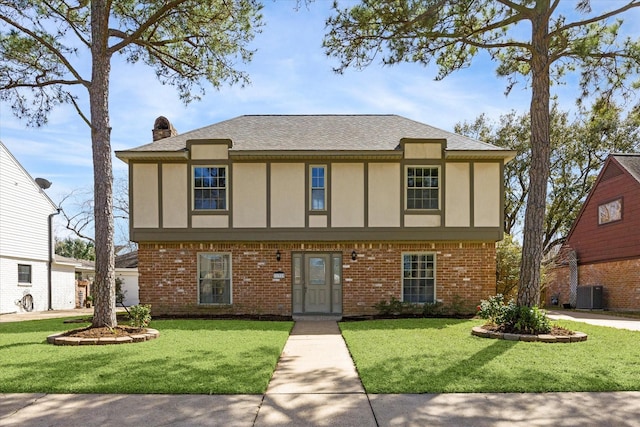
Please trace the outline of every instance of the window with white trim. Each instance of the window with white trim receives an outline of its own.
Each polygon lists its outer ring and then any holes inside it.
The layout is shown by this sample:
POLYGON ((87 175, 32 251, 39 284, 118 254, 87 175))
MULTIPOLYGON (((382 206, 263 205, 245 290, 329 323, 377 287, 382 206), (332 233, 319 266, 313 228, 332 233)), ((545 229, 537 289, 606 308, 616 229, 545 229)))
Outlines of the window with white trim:
POLYGON ((406 169, 406 208, 409 210, 439 209, 439 167, 409 166, 406 169))
POLYGON ((223 166, 198 166, 193 168, 193 205, 195 210, 227 210, 227 168, 223 166))
POLYGON ((32 283, 32 265, 18 264, 18 282, 21 283, 32 283))
POLYGON ((310 190, 311 194, 310 201, 311 204, 310 209, 313 211, 322 211, 326 210, 326 166, 311 166, 310 171, 310 182, 311 186, 310 190))
POLYGON ((435 303, 435 255, 432 253, 404 253, 403 258, 402 291, 403 301, 411 303, 435 303))
POLYGON ((231 296, 232 287, 231 274, 231 254, 221 253, 200 253, 198 256, 198 293, 199 297, 198 302, 201 304, 231 304, 232 301, 231 296))

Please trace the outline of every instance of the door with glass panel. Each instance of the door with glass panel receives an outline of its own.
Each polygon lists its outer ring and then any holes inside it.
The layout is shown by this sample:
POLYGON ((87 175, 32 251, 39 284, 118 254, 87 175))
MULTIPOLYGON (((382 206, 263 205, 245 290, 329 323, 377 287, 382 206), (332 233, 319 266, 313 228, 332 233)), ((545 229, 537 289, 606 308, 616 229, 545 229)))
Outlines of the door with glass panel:
POLYGON ((306 254, 298 253, 292 255, 293 267, 293 312, 297 314, 304 313, 324 313, 340 314, 342 310, 342 268, 341 254, 321 253, 306 254))

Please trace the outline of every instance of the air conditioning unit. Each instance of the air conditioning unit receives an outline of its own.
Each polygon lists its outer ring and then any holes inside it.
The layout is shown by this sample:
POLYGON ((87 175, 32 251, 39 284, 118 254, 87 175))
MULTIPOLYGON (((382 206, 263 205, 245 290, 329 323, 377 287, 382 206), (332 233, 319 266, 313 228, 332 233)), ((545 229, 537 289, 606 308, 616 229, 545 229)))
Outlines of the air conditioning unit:
POLYGON ((596 286, 577 286, 577 298, 576 309, 603 309, 603 285, 598 285, 596 286))

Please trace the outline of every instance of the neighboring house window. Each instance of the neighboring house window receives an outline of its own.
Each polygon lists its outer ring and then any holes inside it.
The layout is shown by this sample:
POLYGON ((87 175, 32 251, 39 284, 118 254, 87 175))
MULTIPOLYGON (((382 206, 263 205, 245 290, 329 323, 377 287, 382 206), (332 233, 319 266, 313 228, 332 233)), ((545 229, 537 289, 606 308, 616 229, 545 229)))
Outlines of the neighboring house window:
POLYGON ((227 210, 227 167, 207 167, 193 167, 194 186, 194 209, 199 210, 227 210))
POLYGON ((439 167, 414 167, 407 167, 406 180, 406 205, 407 209, 439 209, 439 167))
POLYGON ((408 253, 403 255, 403 274, 402 278, 403 290, 403 301, 410 303, 435 303, 435 255, 428 253, 408 253))
POLYGON ((198 257, 198 272, 199 304, 231 304, 231 254, 209 253, 200 253, 198 257))
POLYGON ((21 283, 31 283, 32 281, 32 266, 30 265, 18 264, 18 282, 21 283))
POLYGON ((622 198, 618 198, 618 199, 602 204, 598 206, 598 224, 600 225, 622 220, 622 216, 623 202, 622 198))
POLYGON ((311 210, 316 210, 321 211, 326 210, 326 166, 311 166, 311 210))

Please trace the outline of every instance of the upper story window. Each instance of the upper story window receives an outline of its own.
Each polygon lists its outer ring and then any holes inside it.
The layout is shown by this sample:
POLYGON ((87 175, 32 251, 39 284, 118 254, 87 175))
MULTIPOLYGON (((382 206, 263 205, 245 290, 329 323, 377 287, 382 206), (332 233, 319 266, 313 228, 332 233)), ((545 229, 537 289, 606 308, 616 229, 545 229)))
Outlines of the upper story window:
POLYGON ((217 167, 207 166, 205 167, 193 167, 193 191, 194 209, 199 210, 227 210, 227 167, 217 167))
POLYGON ((406 209, 439 209, 439 167, 408 166, 406 170, 406 209))
POLYGON ((18 282, 21 283, 31 283, 32 281, 32 265, 18 264, 18 282))
POLYGON ((326 166, 311 166, 311 210, 320 211, 326 210, 326 166))

